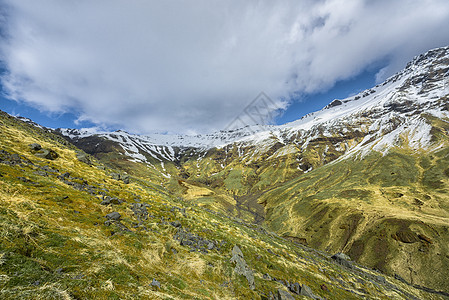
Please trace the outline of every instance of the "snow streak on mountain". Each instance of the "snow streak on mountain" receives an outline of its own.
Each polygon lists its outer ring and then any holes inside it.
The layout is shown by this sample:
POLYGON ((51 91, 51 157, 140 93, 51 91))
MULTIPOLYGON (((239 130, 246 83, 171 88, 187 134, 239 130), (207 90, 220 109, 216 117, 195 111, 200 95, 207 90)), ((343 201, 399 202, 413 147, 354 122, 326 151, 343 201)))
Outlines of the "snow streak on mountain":
POLYGON ((277 143, 284 145, 276 155, 281 155, 295 151, 303 151, 311 141, 322 138, 332 138, 334 142, 328 147, 332 147, 341 155, 359 153, 363 155, 372 150, 386 152, 391 147, 401 145, 405 140, 412 149, 439 147, 432 143, 432 135, 428 117, 448 118, 448 104, 445 100, 449 92, 449 46, 432 50, 413 59, 405 69, 388 79, 383 83, 352 97, 333 101, 320 111, 306 115, 299 120, 280 126, 254 126, 231 131, 222 131, 211 134, 194 136, 157 134, 149 135, 133 135, 122 131, 112 132, 96 132, 91 130, 59 129, 57 131, 75 141, 85 140, 94 137, 105 139, 118 144, 123 148, 125 155, 136 161, 146 162, 150 157, 159 161, 176 161, 188 149, 194 149, 199 153, 204 153, 213 148, 223 148, 231 145, 238 148, 243 161, 250 161, 255 154, 253 146, 257 145, 259 155, 277 143), (348 143, 348 137, 359 136, 358 143, 348 143), (292 150, 292 145, 299 147, 292 150))

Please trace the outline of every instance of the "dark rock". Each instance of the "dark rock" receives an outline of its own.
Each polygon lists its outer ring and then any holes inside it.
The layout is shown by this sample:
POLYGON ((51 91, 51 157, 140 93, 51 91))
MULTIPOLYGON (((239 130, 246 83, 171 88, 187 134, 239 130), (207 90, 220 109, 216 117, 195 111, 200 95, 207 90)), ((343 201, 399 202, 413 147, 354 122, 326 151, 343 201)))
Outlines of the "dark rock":
POLYGON ((169 223, 174 227, 178 228, 181 227, 181 223, 178 221, 174 221, 169 223))
POLYGON ((121 216, 118 212, 114 212, 107 214, 105 217, 109 220, 113 220, 117 221, 120 220, 121 216))
POLYGON ((283 285, 285 285, 284 281, 281 279, 273 278, 273 281, 277 282, 283 285))
POLYGON ((110 176, 115 180, 120 180, 121 177, 119 173, 111 173, 110 176))
POLYGON ((180 244, 183 246, 191 246, 195 244, 190 240, 186 240, 182 239, 180 244))
POLYGON ((333 101, 324 108, 331 108, 337 106, 342 105, 342 102, 339 100, 336 99, 333 101))
POLYGON ((111 201, 109 197, 106 197, 100 204, 100 205, 104 205, 106 206, 111 204, 111 201))
MULTIPOLYGON (((181 246, 188 246, 192 249, 189 250, 192 252, 198 251, 201 252, 205 254, 209 252, 207 251, 215 248, 215 244, 211 241, 182 229, 182 227, 178 227, 178 232, 174 235, 174 239, 179 241, 181 246), (211 243, 213 245, 212 249, 206 249, 208 248, 211 243)), ((164 224, 164 222, 161 223, 164 224)), ((167 224, 166 221, 165 224, 167 224)))
POLYGON ((38 151, 42 149, 41 145, 36 143, 33 143, 29 145, 30 149, 33 151, 38 151))
POLYGON ((323 291, 329 291, 328 287, 324 284, 323 284, 320 286, 323 291))
POLYGON ((271 276, 267 273, 263 275, 263 279, 271 281, 272 280, 271 276))
POLYGON ((125 201, 121 199, 114 197, 113 196, 110 200, 111 203, 114 204, 118 205, 124 203, 125 201))
POLYGON ((140 221, 148 219, 149 214, 147 208, 148 207, 144 204, 138 203, 133 203, 131 207, 131 209, 133 212, 136 218, 140 221))
POLYGON ((232 262, 236 264, 234 271, 236 273, 239 275, 244 275, 246 278, 248 282, 250 289, 254 290, 255 289, 255 285, 254 276, 252 271, 249 267, 244 259, 243 253, 237 245, 235 245, 232 251, 231 263, 232 262))
POLYGON ((288 289, 292 292, 299 295, 301 291, 301 287, 299 283, 295 282, 296 283, 289 284, 288 289))
POLYGON ((44 158, 46 159, 53 160, 59 157, 59 156, 55 151, 46 149, 42 149, 37 152, 34 154, 38 157, 44 158))
POLYGON ((113 179, 117 180, 121 180, 122 181, 126 184, 127 184, 130 182, 130 178, 129 175, 126 174, 122 175, 118 173, 111 173, 110 175, 113 179))
POLYGON ((103 199, 103 201, 99 204, 103 205, 107 205, 114 204, 118 205, 124 203, 125 201, 121 199, 119 199, 115 197, 104 196, 103 199))
POLYGON ((343 266, 348 268, 352 268, 352 264, 350 261, 350 257, 346 255, 343 253, 336 253, 338 254, 334 254, 331 258, 337 262, 339 264, 343 266))
POLYGON ((35 182, 34 182, 31 180, 27 178, 23 177, 18 177, 16 178, 23 182, 31 185, 37 186, 39 184, 35 182))
POLYGON ((129 175, 126 174, 122 176, 121 175, 121 179, 125 184, 129 184, 130 180, 130 179, 129 175))
POLYGON ((115 223, 116 228, 117 228, 122 231, 130 232, 132 231, 123 224, 119 221, 118 221, 116 222, 115 223))

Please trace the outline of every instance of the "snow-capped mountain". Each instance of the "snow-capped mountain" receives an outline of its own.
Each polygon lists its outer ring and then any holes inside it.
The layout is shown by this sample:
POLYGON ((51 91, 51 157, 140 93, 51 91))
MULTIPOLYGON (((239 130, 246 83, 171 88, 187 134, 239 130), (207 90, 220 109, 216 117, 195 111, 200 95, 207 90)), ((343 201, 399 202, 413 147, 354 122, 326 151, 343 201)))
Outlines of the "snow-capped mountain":
POLYGON ((86 152, 93 155, 108 167, 128 173, 131 183, 140 183, 208 209, 255 223, 262 223, 281 236, 331 253, 344 252, 356 261, 419 286, 448 291, 447 274, 449 267, 448 245, 449 235, 449 111, 449 46, 432 50, 415 58, 401 71, 377 86, 345 99, 335 99, 321 110, 307 115, 296 121, 278 126, 257 126, 196 136, 155 134, 149 135, 135 135, 124 132, 99 132, 93 129, 80 130, 60 129, 55 131, 86 152), (440 270, 439 276, 434 276, 435 270, 440 270))
POLYGON ((94 132, 90 130, 58 129, 59 133, 69 138, 82 147, 83 141, 89 141, 95 137, 95 145, 89 144, 87 152, 96 153, 95 146, 100 147, 101 143, 98 139, 115 143, 123 149, 123 154, 135 161, 147 162, 153 158, 161 162, 179 160, 188 149, 202 156, 211 148, 226 149, 236 148, 241 161, 248 163, 269 150, 276 145, 276 156, 304 152, 309 147, 316 147, 317 143, 327 142, 320 155, 324 157, 331 155, 333 159, 345 155, 357 153, 365 154, 372 150, 383 152, 394 146, 407 146, 415 149, 439 147, 433 138, 436 129, 431 124, 430 118, 444 119, 448 117, 449 71, 449 47, 435 49, 416 57, 401 71, 388 79, 383 83, 347 99, 335 100, 321 110, 307 115, 299 120, 279 126, 253 126, 231 131, 222 131, 211 134, 194 136, 154 134, 150 135, 135 135, 120 131, 110 133, 106 132, 94 132))

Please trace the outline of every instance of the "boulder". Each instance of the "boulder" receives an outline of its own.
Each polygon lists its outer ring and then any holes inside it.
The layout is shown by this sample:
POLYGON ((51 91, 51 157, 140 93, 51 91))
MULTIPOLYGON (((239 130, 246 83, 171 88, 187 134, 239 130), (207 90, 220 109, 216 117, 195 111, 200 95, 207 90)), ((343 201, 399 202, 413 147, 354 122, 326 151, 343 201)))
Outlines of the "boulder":
POLYGON ((113 212, 108 214, 105 216, 108 220, 113 220, 117 221, 121 219, 121 215, 117 212, 113 212))
POLYGON ((41 149, 34 154, 38 157, 39 157, 51 160, 53 160, 59 157, 59 156, 55 151, 46 149, 41 149))
POLYGON ((107 198, 104 198, 100 204, 100 205, 104 205, 106 206, 111 204, 111 202, 110 197, 105 197, 107 198))
POLYGON ((294 300, 295 298, 288 292, 281 289, 278 289, 277 298, 277 300, 294 300))
POLYGON ((248 281, 249 287, 253 290, 255 289, 255 285, 254 276, 252 271, 249 267, 244 259, 243 253, 237 245, 235 245, 232 251, 231 263, 232 262, 236 264, 234 271, 236 273, 239 275, 244 275, 248 281))
POLYGON ((181 223, 178 221, 174 221, 169 223, 174 227, 179 228, 177 227, 181 227, 181 223))
POLYGON ((33 151, 38 151, 42 149, 41 145, 36 143, 31 143, 33 144, 29 144, 30 149, 33 151))

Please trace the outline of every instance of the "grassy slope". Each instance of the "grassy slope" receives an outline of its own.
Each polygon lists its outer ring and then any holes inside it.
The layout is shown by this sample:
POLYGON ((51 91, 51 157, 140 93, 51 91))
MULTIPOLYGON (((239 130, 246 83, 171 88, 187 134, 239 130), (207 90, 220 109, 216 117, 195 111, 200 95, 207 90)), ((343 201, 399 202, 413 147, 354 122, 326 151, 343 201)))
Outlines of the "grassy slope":
POLYGON ((378 273, 362 269, 356 272, 332 263, 328 256, 288 241, 266 231, 258 226, 247 225, 220 214, 214 214, 168 194, 163 189, 134 177, 131 184, 126 185, 109 177, 110 169, 103 170, 96 162, 91 166, 78 161, 74 147, 51 135, 2 114, 0 121, 0 148, 10 154, 2 153, 4 162, 13 154, 20 154, 20 163, 16 165, 0 164, 0 298, 5 299, 136 299, 258 299, 262 295, 283 287, 280 283, 261 279, 265 272, 280 279, 308 284, 316 294, 333 299, 351 299, 363 295, 370 297, 387 298, 391 297, 406 298, 409 293, 419 298, 432 296, 387 277, 388 286, 377 279, 378 273), (173 239, 176 229, 167 222, 178 219, 184 228, 220 245, 220 250, 214 249, 205 254, 191 251, 173 239), (230 262, 230 251, 236 243, 241 247, 248 264, 255 273, 256 291, 250 291, 244 277, 236 275, 230 262), (32 154, 27 145, 36 142, 60 155, 53 161, 39 158, 32 154), (136 201, 149 204, 150 217, 139 225, 129 206, 136 201), (56 177, 70 172, 69 180, 92 187, 94 194, 75 189, 56 177), (109 206, 100 205, 99 192, 126 200, 124 204, 109 206), (111 211, 118 211, 122 216, 121 224, 106 226, 104 216, 111 211), (54 171, 43 177, 37 173, 45 166, 54 171), (150 285, 154 277, 162 284, 160 289, 150 285), (320 288, 324 283, 329 291, 320 288))
POLYGON ((448 291, 449 289, 446 279, 449 268, 449 251, 447 242, 449 238, 449 148, 444 148, 434 153, 410 153, 403 149, 394 149, 384 156, 375 152, 363 159, 347 159, 317 169, 266 193, 260 200, 265 206, 267 213, 266 224, 273 230, 285 236, 293 236, 301 239, 313 247, 331 252, 344 251, 359 262, 392 274, 397 273, 410 282, 448 291))
MULTIPOLYGON (((343 153, 335 150, 335 139, 331 137, 321 137, 311 142, 304 151, 292 144, 285 146, 274 141, 263 152, 259 149, 245 149, 249 154, 241 156, 240 149, 231 145, 223 149, 214 149, 200 159, 195 155, 183 160, 181 166, 177 168, 171 163, 165 163, 165 167, 172 176, 163 183, 174 195, 206 208, 258 224, 265 217, 265 225, 282 235, 332 253, 342 250, 361 263, 391 274, 398 274, 411 283, 448 291, 449 287, 445 281, 449 267, 448 258, 448 226, 449 198, 447 193, 449 170, 446 146, 435 152, 423 151, 415 152, 408 148, 407 136, 403 136, 403 146, 394 149, 385 157, 377 152, 358 160, 351 159, 328 164, 343 153), (302 173, 311 167, 313 172, 302 173)), ((447 121, 424 115, 432 127, 432 142, 446 144, 449 126, 447 121)), ((144 166, 124 161, 116 165, 137 174, 135 170, 150 172, 148 177, 142 172, 138 175, 163 181, 153 168, 146 170, 144 166)), ((350 132, 348 136, 340 141, 340 149, 359 142, 364 136, 350 132)))
MULTIPOLYGON (((422 114, 432 126, 432 143, 444 145, 439 150, 431 152, 424 150, 417 152, 408 148, 407 136, 403 136, 403 145, 390 151, 386 156, 375 152, 361 159, 350 159, 327 164, 342 154, 334 149, 335 139, 331 137, 321 137, 310 143, 304 151, 293 145, 282 146, 275 143, 265 152, 255 149, 246 149, 250 155, 239 156, 239 148, 231 146, 211 151, 203 160, 187 160, 183 165, 190 188, 197 186, 210 191, 208 197, 189 198, 215 210, 224 211, 223 199, 228 195, 233 197, 246 211, 227 206, 227 212, 254 223, 254 214, 260 209, 254 201, 264 205, 265 224, 271 229, 283 235, 329 252, 344 251, 358 261, 391 274, 399 274, 410 282, 448 291, 449 287, 445 279, 449 268, 449 250, 447 244, 449 237, 449 200, 448 189, 449 167, 447 146, 449 125, 446 121, 422 114), (303 173, 298 166, 303 170, 313 167, 313 172, 303 173)), ((364 136, 351 132, 340 144, 340 149, 359 142, 364 136)), ((170 189, 178 191, 180 196, 186 196, 190 189, 182 189, 173 179, 170 189)))

